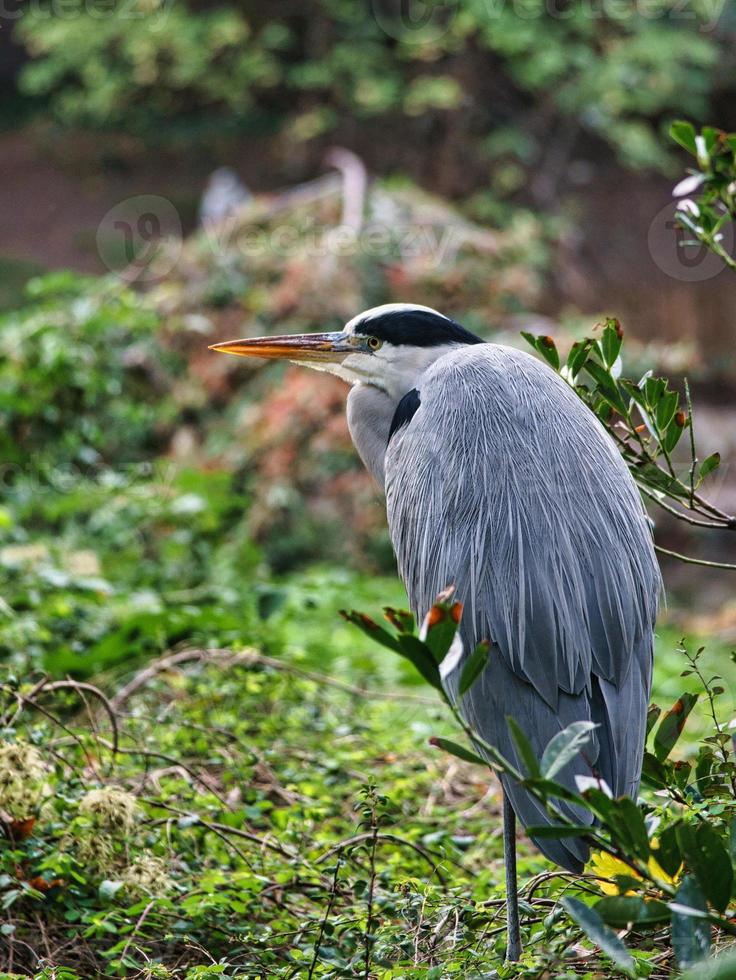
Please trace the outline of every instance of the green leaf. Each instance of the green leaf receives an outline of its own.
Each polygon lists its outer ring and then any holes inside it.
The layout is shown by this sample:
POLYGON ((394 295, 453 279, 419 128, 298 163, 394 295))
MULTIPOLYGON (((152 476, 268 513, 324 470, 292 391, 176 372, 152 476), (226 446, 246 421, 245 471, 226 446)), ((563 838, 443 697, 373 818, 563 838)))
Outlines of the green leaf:
POLYGON ((650 847, 648 835, 642 811, 636 803, 628 797, 621 797, 613 801, 616 818, 616 828, 622 839, 626 840, 636 856, 645 862, 649 860, 650 854, 650 847))
POLYGON ((695 130, 692 124, 686 121, 679 120, 672 123, 670 127, 669 134, 674 141, 694 155, 696 154, 695 134, 695 130))
POLYGON ((583 797, 602 822, 610 831, 615 841, 627 852, 646 862, 650 855, 650 847, 643 815, 636 803, 627 797, 612 799, 599 789, 591 788, 583 792, 583 797))
POLYGON ((547 745, 543 753, 540 766, 542 775, 548 779, 552 779, 592 741, 592 733, 599 725, 593 722, 587 721, 579 721, 572 723, 552 738, 547 745))
POLYGON ((427 682, 438 691, 443 691, 441 679, 437 664, 432 654, 424 643, 414 636, 409 634, 401 634, 398 638, 398 653, 410 662, 427 682))
POLYGON ((429 738, 429 743, 434 746, 442 749, 447 752, 464 761, 486 767, 488 767, 488 762, 481 757, 470 750, 447 738, 436 736, 429 738))
POLYGON ((425 619, 422 635, 422 641, 430 651, 436 663, 440 664, 448 652, 458 628, 462 612, 462 604, 457 602, 441 601, 435 602, 425 619))
POLYGON ((537 348, 542 355, 555 370, 559 370, 560 364, 560 358, 553 338, 549 336, 540 336, 538 339, 537 348))
POLYGON ((704 459, 699 468, 698 483, 702 482, 705 478, 719 466, 721 459, 719 452, 715 452, 704 459))
POLYGON ((530 333, 522 331, 521 335, 555 370, 559 370, 560 364, 560 358, 553 337, 542 335, 535 336, 530 333))
POLYGON ((681 425, 678 421, 678 414, 676 413, 662 436, 660 440, 661 445, 665 452, 669 454, 674 450, 685 430, 685 426, 681 425))
POLYGON ((591 344, 590 338, 586 340, 575 342, 572 346, 568 355, 567 366, 570 378, 573 382, 583 368, 588 358, 591 344))
POLYGON ((655 416, 656 423, 660 433, 664 433, 667 427, 673 419, 678 406, 679 397, 678 392, 668 391, 663 394, 657 405, 655 416))
POLYGON ((681 696, 663 717, 657 729, 654 739, 654 754, 660 762, 666 759, 682 733, 686 720, 698 699, 698 695, 685 692, 681 696))
POLYGON ((589 806, 602 822, 608 824, 610 820, 614 818, 615 801, 602 790, 594 787, 591 787, 583 792, 583 798, 589 806))
POLYGON ((615 364, 620 352, 623 340, 623 334, 619 321, 613 318, 608 318, 605 325, 600 345, 601 354, 605 364, 609 369, 615 364))
POLYGON ((603 921, 595 909, 575 898, 567 897, 562 899, 562 904, 570 916, 583 930, 591 941, 595 943, 623 972, 630 976, 635 976, 635 962, 630 952, 617 936, 603 921))
POLYGON ((642 780, 649 785, 655 788, 660 789, 665 788, 667 784, 667 773, 664 764, 660 762, 651 752, 645 751, 643 759, 642 772, 642 780))
POLYGON ((706 148, 709 153, 715 149, 718 142, 721 131, 715 127, 709 126, 703 126, 701 133, 705 141, 706 148))
POLYGON ((392 607, 384 607, 384 615, 388 622, 400 633, 413 633, 415 628, 415 620, 413 614, 406 610, 398 610, 392 607))
POLYGON ((648 407, 655 414, 660 401, 665 392, 667 381, 662 378, 648 377, 644 384, 644 391, 648 407))
POLYGON ((662 832, 658 839, 659 846, 652 851, 654 858, 665 873, 672 877, 677 873, 682 863, 682 856, 677 837, 678 824, 673 824, 662 832))
POLYGON ((708 746, 703 746, 699 751, 696 766, 696 780, 698 790, 702 793, 710 787, 713 783, 713 771, 717 766, 716 758, 712 750, 708 746))
POLYGON ((720 912, 724 911, 730 899, 733 885, 733 871, 729 855, 718 835, 708 823, 700 823, 696 826, 689 824, 680 824, 677 829, 677 839, 686 864, 694 874, 703 893, 712 906, 720 912))
POLYGON ((686 499, 689 495, 689 491, 679 484, 677 480, 652 463, 646 463, 642 466, 637 466, 633 472, 637 481, 676 498, 686 499))
POLYGON ((397 637, 393 636, 368 616, 356 610, 341 610, 340 615, 348 622, 356 626, 366 635, 379 644, 397 653, 401 653, 397 637))
POLYGON ((648 736, 661 714, 661 708, 653 703, 649 705, 647 712, 646 735, 648 736))
POLYGON ((732 866, 736 866, 736 816, 731 821, 729 829, 729 852, 732 866))
POLYGON ((631 397, 636 404, 645 409, 647 404, 645 395, 641 385, 638 385, 628 379, 624 378, 620 380, 621 385, 631 397))
POLYGON ((507 716, 506 720, 514 743, 526 769, 526 773, 531 777, 537 777, 541 775, 539 762, 529 740, 514 718, 507 716))
POLYGON ((682 970, 706 959, 710 950, 710 925, 707 920, 706 903, 695 880, 689 876, 683 879, 673 901, 669 905, 672 915, 671 938, 677 964, 682 970))
POLYGON ((586 365, 586 370, 597 384, 599 393, 606 401, 611 406, 620 414, 625 415, 627 410, 627 406, 615 381, 604 367, 592 360, 589 360, 586 365))
POLYGON ((469 690, 480 675, 488 662, 488 654, 490 647, 489 641, 483 641, 476 646, 472 654, 466 661, 463 667, 459 683, 459 693, 461 696, 469 690))
POLYGON ((442 691, 441 679, 437 665, 427 646, 411 634, 392 635, 368 616, 359 612, 342 610, 340 614, 345 620, 356 626, 371 639, 408 660, 428 683, 437 690, 442 691))
POLYGON ((634 896, 609 896, 600 900, 595 904, 594 909, 605 923, 615 928, 623 928, 630 924, 648 924, 669 921, 671 913, 666 904, 655 900, 647 900, 634 896))

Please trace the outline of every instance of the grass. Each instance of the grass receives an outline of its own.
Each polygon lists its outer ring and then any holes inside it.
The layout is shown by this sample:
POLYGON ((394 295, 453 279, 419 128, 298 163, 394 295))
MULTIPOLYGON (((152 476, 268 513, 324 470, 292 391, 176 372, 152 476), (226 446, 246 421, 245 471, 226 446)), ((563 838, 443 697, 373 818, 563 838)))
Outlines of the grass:
MULTIPOLYGON (((117 734, 98 694, 70 686, 46 692, 6 684, 3 709, 5 734, 35 748, 42 771, 26 786, 31 833, 23 829, 2 856, 0 884, 5 914, 1 961, 8 974, 79 977, 346 977, 367 975, 388 978, 541 976, 616 976, 615 968, 579 943, 579 929, 563 922, 559 898, 572 886, 521 839, 525 955, 519 968, 502 968, 504 900, 498 787, 492 778, 428 746, 429 736, 454 734, 441 706, 426 697, 396 659, 372 646, 336 614, 346 604, 369 610, 403 601, 398 582, 322 567, 255 585, 240 600, 252 608, 231 652, 178 653, 178 664, 164 659, 157 670, 108 668, 96 681, 116 707, 117 734), (109 814, 84 812, 90 792, 113 787, 128 794, 135 814, 128 822, 109 814)), ((683 664, 675 633, 660 630, 654 695, 666 703, 694 681, 679 677, 683 664)), ((640 935, 636 953, 644 976, 668 976, 655 936, 640 935)), ((691 754, 701 722, 695 722, 681 750, 691 754)))

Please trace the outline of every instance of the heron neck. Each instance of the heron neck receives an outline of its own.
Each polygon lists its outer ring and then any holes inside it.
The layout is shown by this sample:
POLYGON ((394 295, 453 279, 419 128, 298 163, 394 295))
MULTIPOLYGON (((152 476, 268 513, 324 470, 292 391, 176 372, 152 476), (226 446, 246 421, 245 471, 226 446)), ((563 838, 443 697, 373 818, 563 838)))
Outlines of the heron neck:
POLYGON ((383 491, 385 487, 385 457, 391 424, 398 403, 403 394, 398 397, 369 384, 357 383, 350 390, 347 401, 347 421, 353 443, 362 461, 383 491))

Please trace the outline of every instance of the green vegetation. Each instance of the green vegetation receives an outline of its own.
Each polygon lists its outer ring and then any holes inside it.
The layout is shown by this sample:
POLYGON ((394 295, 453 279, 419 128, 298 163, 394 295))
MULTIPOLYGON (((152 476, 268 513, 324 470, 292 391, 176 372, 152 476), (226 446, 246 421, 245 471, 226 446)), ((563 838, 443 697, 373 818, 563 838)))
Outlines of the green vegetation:
POLYGON ((667 160, 658 131, 659 120, 672 112, 705 115, 716 80, 714 66, 728 55, 728 39, 715 31, 719 12, 702 0, 683 6, 674 0, 660 0, 654 4, 576 4, 559 10, 539 0, 493 4, 475 0, 430 4, 354 3, 349 0, 318 0, 306 6, 288 2, 270 12, 251 4, 222 3, 216 9, 189 4, 137 0, 109 5, 66 3, 64 17, 50 17, 44 5, 31 8, 19 23, 17 34, 33 57, 20 76, 25 93, 48 99, 57 119, 68 125, 125 126, 153 135, 163 121, 169 132, 200 127, 221 137, 236 130, 280 129, 297 143, 317 138, 336 129, 347 114, 369 129, 433 119, 441 126, 453 114, 452 139, 477 145, 480 160, 497 162, 497 192, 515 192, 545 160, 551 138, 558 152, 580 132, 604 141, 628 166, 662 166, 667 160))
MULTIPOLYGON (((706 677, 701 649, 691 653, 684 644, 679 650, 687 666, 681 675, 697 677, 698 692, 681 694, 667 712, 652 704, 648 717, 648 747, 644 754, 643 781, 659 798, 639 803, 625 796, 614 798, 602 779, 591 778, 574 792, 555 777, 589 741, 596 726, 590 721, 576 721, 553 737, 538 760, 531 743, 509 712, 508 720, 516 755, 510 759, 480 738, 463 720, 459 710, 462 696, 479 679, 488 657, 488 643, 481 643, 466 660, 458 685, 458 702, 453 702, 443 689, 439 667, 451 647, 463 607, 447 596, 439 598, 427 618, 422 639, 418 639, 412 617, 387 608, 386 617, 393 628, 389 631, 361 612, 345 615, 377 644, 408 660, 445 703, 464 737, 463 744, 437 735, 430 741, 455 758, 482 768, 504 772, 522 783, 556 820, 528 832, 558 838, 583 837, 594 850, 590 864, 604 896, 591 905, 587 888, 580 889, 588 900, 567 893, 560 901, 570 917, 626 977, 649 975, 652 961, 644 969, 613 929, 658 930, 669 924, 672 957, 680 970, 697 969, 710 955, 712 926, 729 938, 736 936, 736 928, 727 912, 735 886, 734 876, 736 828, 736 764, 732 757, 732 739, 717 711, 718 700, 725 692, 720 675, 706 677), (670 756, 700 695, 705 697, 710 717, 709 731, 695 761, 671 761, 670 756), (596 822, 572 819, 559 807, 561 801, 574 804, 596 822)), ((736 965, 736 950, 713 965, 725 977, 736 965)))
MULTIPOLYGON (((525 954, 519 966, 503 965, 505 912, 497 788, 492 777, 453 746, 463 738, 437 692, 427 691, 412 664, 378 648, 338 616, 341 608, 403 607, 403 590, 375 552, 328 562, 333 544, 312 533, 310 567, 292 521, 272 523, 259 537, 253 520, 266 492, 278 498, 287 478, 257 469, 259 444, 237 426, 268 387, 256 377, 212 381, 198 362, 207 338, 187 320, 210 283, 207 272, 172 317, 161 313, 172 294, 140 294, 113 282, 59 274, 31 281, 24 305, 0 319, 0 413, 3 467, 0 513, 0 791, 0 976, 58 980, 97 978, 372 977, 381 980, 511 977, 586 978, 704 976, 698 957, 730 947, 733 924, 725 918, 733 891, 734 767, 729 718, 736 676, 728 644, 691 635, 682 649, 680 630, 663 619, 657 642, 653 721, 641 807, 586 793, 582 799, 601 819, 589 877, 558 874, 522 840, 520 868, 525 954)), ((530 335, 538 353, 568 375, 606 424, 638 443, 629 462, 658 502, 718 524, 699 497, 718 461, 692 463, 688 398, 652 378, 634 386, 619 369, 620 335, 613 322, 563 356, 558 344, 530 335)), ((293 461, 308 440, 298 427, 283 452, 283 467, 297 489, 281 516, 307 510, 322 488, 293 461)), ((715 136, 701 188, 718 219, 731 183, 724 178, 728 138, 715 136)), ((337 482, 336 497, 353 494, 339 439, 315 455, 337 482)), ((270 328, 277 318, 258 283, 243 293, 244 310, 270 328)), ((306 415, 313 402, 292 383, 289 393, 306 415)), ((713 977, 733 976, 731 959, 715 962, 713 977)), ((259 416, 260 438, 276 448, 272 428, 259 416)), ((526 774, 553 803, 555 788, 526 774)), ((357 515, 376 504, 358 494, 357 515)), ((320 403, 317 421, 333 418, 320 403)))
POLYGON ((689 122, 679 121, 671 126, 671 136, 695 158, 696 166, 675 188, 674 194, 678 197, 678 218, 683 228, 691 234, 695 243, 700 243, 716 255, 730 269, 736 272, 736 259, 724 246, 724 237, 727 232, 732 233, 736 219, 736 133, 727 133, 712 127, 704 127, 699 134, 689 122))

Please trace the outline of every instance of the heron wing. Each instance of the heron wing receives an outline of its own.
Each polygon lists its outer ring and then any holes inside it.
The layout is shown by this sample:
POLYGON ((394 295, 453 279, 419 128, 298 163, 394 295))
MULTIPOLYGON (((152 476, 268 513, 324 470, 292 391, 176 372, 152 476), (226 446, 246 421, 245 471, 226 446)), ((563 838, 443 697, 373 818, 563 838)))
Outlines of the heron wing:
MULTIPOLYGON (((598 743, 563 774, 570 784, 576 773, 599 769, 615 792, 631 791, 638 783, 641 760, 642 728, 651 679, 652 633, 660 585, 649 525, 634 482, 608 434, 565 382, 534 357, 495 344, 461 348, 440 358, 419 378, 419 405, 409 422, 395 432, 386 452, 386 489, 389 526, 401 574, 415 613, 422 618, 440 590, 453 583, 464 608, 460 632, 467 653, 482 639, 491 639, 493 654, 482 680, 463 698, 463 711, 483 737, 514 757, 505 717, 512 713, 522 724, 539 755, 554 734, 575 719, 598 720, 598 743)), ((545 841, 545 852, 558 849, 545 841)))

